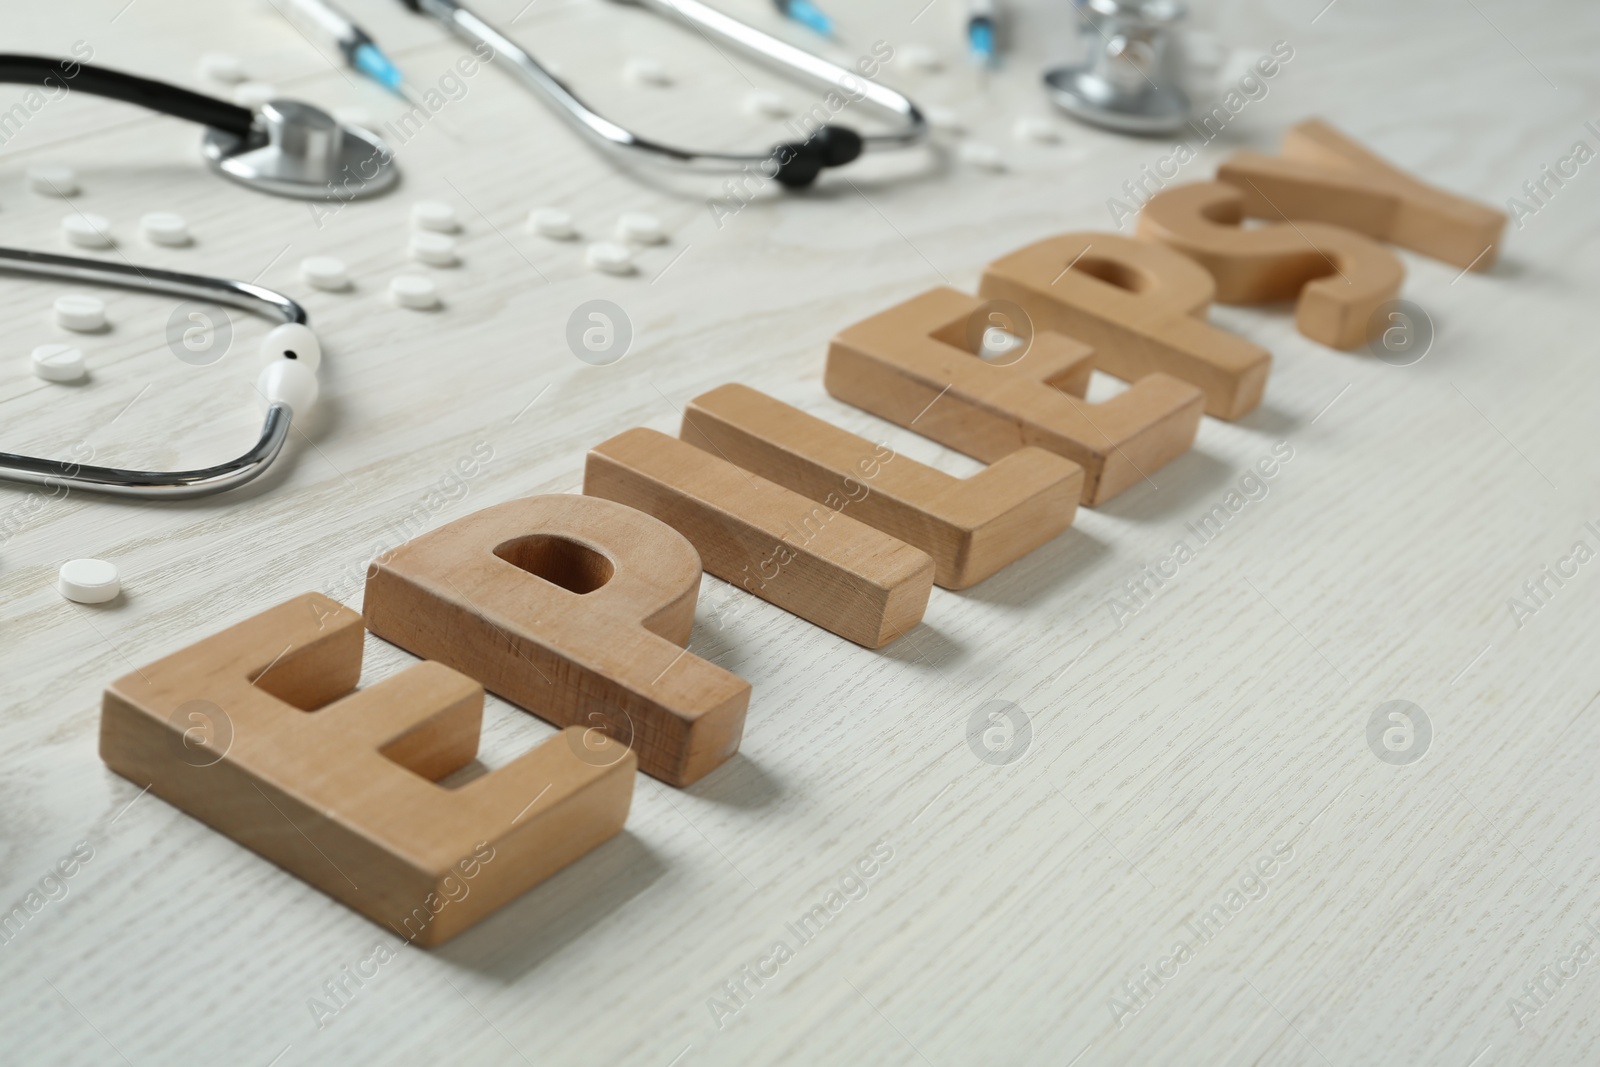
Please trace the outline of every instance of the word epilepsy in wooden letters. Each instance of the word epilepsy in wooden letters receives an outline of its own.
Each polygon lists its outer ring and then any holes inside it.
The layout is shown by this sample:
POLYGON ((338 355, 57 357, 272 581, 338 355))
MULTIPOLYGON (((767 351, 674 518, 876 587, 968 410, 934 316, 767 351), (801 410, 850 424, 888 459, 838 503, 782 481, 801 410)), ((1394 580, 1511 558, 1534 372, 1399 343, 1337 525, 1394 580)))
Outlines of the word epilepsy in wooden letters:
POLYGON ((1493 263, 1506 216, 1415 180, 1316 119, 1291 129, 1280 158, 1244 153, 1221 166, 1217 181, 1170 187, 1145 204, 1135 239, 1107 233, 1058 234, 1002 257, 984 270, 978 297, 942 287, 919 294, 836 335, 827 354, 824 383, 830 395, 990 465, 964 481, 937 471, 739 384, 722 385, 689 403, 677 438, 636 427, 590 450, 581 495, 536 496, 490 507, 421 536, 370 564, 362 614, 315 593, 279 605, 112 683, 104 695, 100 750, 109 767, 417 944, 438 945, 621 831, 638 769, 680 788, 698 780, 737 752, 752 689, 743 679, 687 652, 702 570, 868 649, 889 644, 921 621, 933 585, 963 590, 1065 531, 1079 505, 1098 506, 1189 449, 1203 413, 1236 420, 1260 404, 1272 360, 1267 350, 1207 322, 1208 305, 1296 299, 1299 331, 1332 347, 1356 347, 1373 333, 1374 312, 1397 295, 1404 270, 1380 239, 1478 271, 1493 263), (454 789, 436 783, 476 757, 485 689, 564 729, 506 767, 454 789), (364 629, 426 660, 358 692, 364 629), (1102 404, 1083 399, 1093 368, 1126 380, 1129 388, 1102 404), (1024 342, 994 357, 984 337, 999 322, 1024 342))

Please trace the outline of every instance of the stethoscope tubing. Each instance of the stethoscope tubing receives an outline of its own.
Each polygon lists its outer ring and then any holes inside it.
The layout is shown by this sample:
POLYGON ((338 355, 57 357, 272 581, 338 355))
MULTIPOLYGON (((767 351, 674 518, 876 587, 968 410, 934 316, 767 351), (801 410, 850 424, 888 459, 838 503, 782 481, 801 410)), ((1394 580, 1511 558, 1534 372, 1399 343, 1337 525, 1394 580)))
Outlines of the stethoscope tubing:
MULTIPOLYGON (((517 43, 455 0, 404 0, 409 6, 441 22, 455 36, 473 47, 485 45, 509 61, 516 77, 555 107, 557 114, 596 143, 625 154, 642 155, 686 169, 716 172, 736 172, 761 168, 773 158, 775 147, 759 153, 711 151, 683 148, 645 138, 595 112, 517 43)), ((732 46, 779 71, 857 97, 905 126, 900 131, 862 136, 863 147, 890 148, 911 147, 925 140, 929 131, 924 116, 907 97, 724 14, 696 0, 625 0, 678 20, 715 41, 732 46)))
POLYGON ((228 132, 244 140, 251 135, 255 116, 249 109, 167 83, 75 61, 25 54, 0 54, 0 83, 28 84, 59 91, 76 91, 117 100, 228 132))
POLYGON ((142 266, 61 255, 25 249, 0 247, 0 272, 23 276, 60 278, 67 280, 212 301, 248 311, 260 312, 288 323, 307 324, 308 318, 303 307, 291 298, 253 283, 142 266))

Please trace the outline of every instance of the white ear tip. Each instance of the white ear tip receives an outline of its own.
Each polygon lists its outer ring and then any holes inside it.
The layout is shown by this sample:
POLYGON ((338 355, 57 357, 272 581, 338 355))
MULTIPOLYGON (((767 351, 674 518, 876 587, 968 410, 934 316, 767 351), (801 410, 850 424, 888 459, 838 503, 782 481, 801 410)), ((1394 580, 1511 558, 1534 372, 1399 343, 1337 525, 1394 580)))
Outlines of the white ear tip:
POLYGON ((258 391, 266 404, 281 403, 287 404, 296 415, 302 417, 308 414, 316 402, 319 390, 316 374, 311 368, 302 363, 285 359, 279 359, 267 365, 262 371, 257 384, 258 391))
POLYGON ((288 361, 301 364, 314 372, 319 369, 322 355, 319 341, 314 333, 308 326, 298 323, 286 323, 271 330, 263 340, 261 348, 262 363, 269 365, 274 362, 288 361))

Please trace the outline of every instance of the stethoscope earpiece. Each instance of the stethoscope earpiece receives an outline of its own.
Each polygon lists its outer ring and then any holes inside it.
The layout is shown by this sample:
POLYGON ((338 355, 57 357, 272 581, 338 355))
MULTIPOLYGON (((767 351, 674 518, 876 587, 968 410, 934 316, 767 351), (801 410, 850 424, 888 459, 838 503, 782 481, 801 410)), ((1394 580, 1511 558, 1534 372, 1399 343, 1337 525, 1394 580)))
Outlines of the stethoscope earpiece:
POLYGON ((778 164, 773 177, 786 188, 803 188, 811 185, 825 168, 843 166, 860 157, 864 148, 864 139, 851 128, 840 126, 824 125, 806 142, 791 142, 774 147, 771 159, 778 164))
POLYGON ((264 338, 260 349, 263 366, 282 361, 294 362, 315 372, 320 368, 322 355, 320 343, 314 332, 302 322, 288 322, 274 328, 264 338))

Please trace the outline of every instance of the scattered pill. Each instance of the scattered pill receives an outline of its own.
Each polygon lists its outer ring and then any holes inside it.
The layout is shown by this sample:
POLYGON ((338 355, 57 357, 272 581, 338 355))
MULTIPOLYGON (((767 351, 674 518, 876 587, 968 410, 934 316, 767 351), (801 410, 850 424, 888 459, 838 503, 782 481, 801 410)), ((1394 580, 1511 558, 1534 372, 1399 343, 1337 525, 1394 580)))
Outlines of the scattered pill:
POLYGON ((1060 128, 1049 119, 1039 116, 1023 116, 1016 120, 1013 127, 1013 134, 1016 139, 1044 144, 1056 144, 1061 140, 1060 128))
POLYGON ((1228 50, 1217 35, 1202 31, 1191 31, 1182 35, 1182 51, 1187 74, 1202 84, 1211 84, 1227 59, 1228 50))
POLYGON ((31 355, 32 367, 36 376, 44 380, 54 382, 76 382, 86 374, 85 362, 81 350, 72 345, 55 343, 43 345, 34 349, 31 355))
POLYGON ((254 110, 276 98, 277 92, 275 86, 267 83, 247 81, 236 86, 231 97, 236 105, 254 110))
POLYGON ((626 213, 618 218, 615 229, 616 236, 620 241, 638 244, 653 245, 665 243, 668 238, 662 223, 656 216, 645 213, 626 213))
POLYGON ((938 106, 930 106, 924 110, 924 116, 930 128, 943 133, 959 134, 965 131, 965 125, 954 110, 946 107, 938 106))
POLYGON ((944 62, 940 55, 928 47, 916 44, 909 44, 900 49, 899 56, 911 70, 927 73, 937 72, 943 68, 944 62))
POLYGON ((75 213, 62 218, 61 227, 63 236, 70 244, 85 248, 105 248, 113 245, 109 221, 103 217, 91 214, 75 213))
POLYGON ((415 227, 442 233, 453 233, 459 229, 459 221, 454 207, 446 202, 429 200, 413 203, 411 211, 411 221, 415 227))
POLYGON ((1237 86, 1242 78, 1258 78, 1258 72, 1253 68, 1266 50, 1247 46, 1227 48, 1221 61, 1211 74, 1212 80, 1211 84, 1221 86, 1237 86))
POLYGON ((624 245, 608 242, 597 242, 589 245, 586 251, 586 262, 590 267, 610 274, 625 275, 634 273, 635 268, 631 251, 624 245))
POLYGON ((171 247, 180 247, 188 245, 191 240, 187 224, 183 217, 175 213, 167 212, 151 212, 142 216, 140 220, 141 231, 146 240, 153 244, 171 247))
POLYGON ((648 58, 634 58, 627 61, 623 71, 624 79, 631 84, 640 86, 667 87, 673 83, 673 78, 659 61, 648 58))
POLYGON ((71 601, 83 604, 97 604, 109 602, 121 593, 120 575, 117 566, 106 561, 94 559, 75 559, 62 564, 58 577, 58 589, 62 596, 71 601))
POLYGON ((993 146, 982 142, 966 141, 960 145, 959 156, 962 161, 972 166, 993 171, 1004 171, 1005 163, 999 151, 993 146))
POLYGON ((325 256, 314 256, 303 259, 300 265, 300 276, 309 284, 318 289, 329 291, 339 291, 349 288, 350 281, 345 263, 337 258, 325 256))
POLYGON ((69 294, 57 298, 54 304, 54 313, 56 321, 61 327, 78 332, 92 332, 104 329, 106 325, 104 302, 96 297, 79 294, 69 294))
POLYGON ((79 189, 74 171, 70 167, 59 165, 39 165, 28 168, 26 175, 30 189, 37 194, 60 197, 69 197, 75 195, 79 189))
POLYGON ((398 306, 418 310, 427 310, 435 308, 439 302, 437 286, 429 279, 419 275, 398 275, 391 280, 389 290, 392 299, 398 306))
POLYGON ((744 109, 747 114, 758 117, 783 118, 792 114, 792 109, 780 93, 769 90, 753 90, 744 97, 744 109))
POLYGON ((433 266, 444 267, 456 265, 459 261, 456 250, 456 241, 446 234, 425 231, 412 234, 409 249, 411 257, 420 262, 433 266))
POLYGON ((555 208, 543 208, 531 211, 528 217, 527 226, 530 231, 553 240, 571 240, 577 237, 577 232, 571 215, 566 211, 555 208))
POLYGON ((246 81, 247 77, 242 61, 238 57, 228 53, 212 52, 203 54, 200 58, 198 66, 201 75, 214 81, 226 84, 233 85, 246 81))
POLYGON ((998 327, 988 327, 983 334, 979 356, 987 361, 998 361, 1026 343, 1022 338, 998 327))

